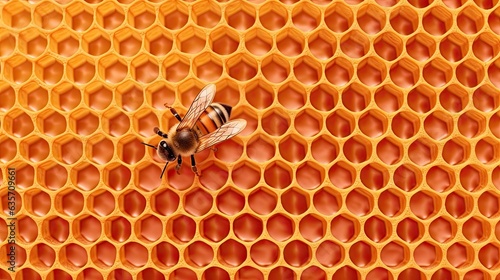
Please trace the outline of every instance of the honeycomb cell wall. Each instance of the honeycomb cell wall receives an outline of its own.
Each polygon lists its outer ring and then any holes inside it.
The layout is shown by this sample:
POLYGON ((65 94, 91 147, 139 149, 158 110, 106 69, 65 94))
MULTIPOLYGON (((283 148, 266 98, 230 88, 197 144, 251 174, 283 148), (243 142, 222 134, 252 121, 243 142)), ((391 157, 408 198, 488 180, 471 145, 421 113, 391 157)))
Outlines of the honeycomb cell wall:
POLYGON ((500 257, 500 5, 498 0, 396 0, 344 1, 312 0, 160 1, 102 0, 0 1, 0 205, 0 280, 87 280, 138 279, 147 280, 261 280, 383 279, 390 280, 500 280, 500 257), (160 139, 152 129, 157 126, 166 131, 178 122, 164 106, 165 102, 184 115, 195 97, 208 82, 217 85, 215 101, 233 106, 231 119, 244 118, 248 126, 237 136, 195 156, 202 177, 193 174, 186 158, 178 176, 173 162, 160 180, 164 162, 142 142, 157 146, 160 139), (15 250, 15 272, 9 271, 9 252, 15 250), (10 170, 15 170, 15 191, 9 190, 10 170), (9 225, 13 216, 17 225, 12 234, 9 225), (16 245, 8 244, 14 235, 16 245))

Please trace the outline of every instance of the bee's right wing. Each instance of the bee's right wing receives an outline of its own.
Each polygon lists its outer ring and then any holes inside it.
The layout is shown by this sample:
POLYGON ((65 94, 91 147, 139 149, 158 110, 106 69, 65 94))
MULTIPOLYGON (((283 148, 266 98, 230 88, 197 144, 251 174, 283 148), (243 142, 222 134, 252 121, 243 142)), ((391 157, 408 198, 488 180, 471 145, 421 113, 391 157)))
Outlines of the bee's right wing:
POLYGON ((200 116, 205 110, 212 102, 214 98, 216 91, 216 86, 213 84, 209 84, 203 88, 193 101, 189 109, 178 126, 176 131, 186 128, 190 128, 194 127, 200 116))
POLYGON ((243 119, 233 120, 228 122, 223 125, 217 130, 203 136, 199 139, 200 143, 196 150, 196 154, 197 153, 218 143, 228 139, 236 135, 242 131, 246 127, 247 121, 243 119))

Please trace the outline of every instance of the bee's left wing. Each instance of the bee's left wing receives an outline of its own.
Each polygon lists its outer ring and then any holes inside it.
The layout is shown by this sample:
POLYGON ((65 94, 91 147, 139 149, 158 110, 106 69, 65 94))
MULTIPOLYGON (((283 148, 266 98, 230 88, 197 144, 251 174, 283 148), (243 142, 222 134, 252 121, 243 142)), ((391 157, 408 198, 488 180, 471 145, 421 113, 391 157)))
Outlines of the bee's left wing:
POLYGON ((180 123, 177 128, 177 132, 178 131, 185 128, 190 128, 194 127, 200 116, 205 110, 212 102, 214 98, 216 91, 216 86, 213 84, 209 84, 203 88, 193 101, 190 107, 180 123))
POLYGON ((213 132, 205 135, 200 138, 200 143, 196 151, 196 153, 203 151, 203 150, 212 146, 218 143, 228 139, 236 135, 242 131, 246 126, 247 122, 243 119, 236 119, 238 120, 233 120, 226 123, 220 127, 220 128, 213 132))

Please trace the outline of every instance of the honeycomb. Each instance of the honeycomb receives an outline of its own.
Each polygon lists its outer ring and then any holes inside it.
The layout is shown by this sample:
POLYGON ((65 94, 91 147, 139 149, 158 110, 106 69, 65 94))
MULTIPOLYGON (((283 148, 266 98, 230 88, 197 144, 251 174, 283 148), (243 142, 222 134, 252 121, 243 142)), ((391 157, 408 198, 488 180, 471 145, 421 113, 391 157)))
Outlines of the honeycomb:
POLYGON ((99 0, 0 1, 0 172, 2 216, 0 223, 0 280, 206 279, 273 280, 370 279, 499 280, 500 268, 500 57, 500 5, 497 0, 375 0, 165 1, 99 0), (240 135, 195 156, 202 176, 196 177, 185 162, 178 176, 170 163, 163 180, 159 179, 164 163, 140 142, 159 143, 152 127, 159 126, 164 130, 178 122, 163 105, 167 102, 184 114, 199 90, 209 82, 217 85, 215 101, 233 105, 232 118, 245 118, 249 124, 240 135), (15 214, 15 245, 8 244, 9 234, 9 168, 16 169, 15 214), (15 248, 15 272, 9 271, 9 247, 15 248))

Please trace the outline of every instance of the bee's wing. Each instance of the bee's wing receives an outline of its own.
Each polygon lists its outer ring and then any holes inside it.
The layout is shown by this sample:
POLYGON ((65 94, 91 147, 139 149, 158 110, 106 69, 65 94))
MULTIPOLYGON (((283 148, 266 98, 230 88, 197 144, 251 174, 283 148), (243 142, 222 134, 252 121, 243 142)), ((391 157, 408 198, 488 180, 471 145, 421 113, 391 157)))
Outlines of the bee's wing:
POLYGON ((200 138, 200 143, 195 153, 197 153, 218 143, 228 139, 236 135, 242 131, 246 126, 247 122, 243 119, 236 119, 238 120, 233 120, 226 123, 220 127, 220 128, 213 132, 205 135, 200 138))
POLYGON ((212 102, 214 98, 216 91, 216 86, 213 84, 209 84, 203 88, 193 101, 189 109, 178 126, 176 131, 186 128, 190 128, 194 127, 195 123, 196 123, 200 116, 205 110, 212 102))

